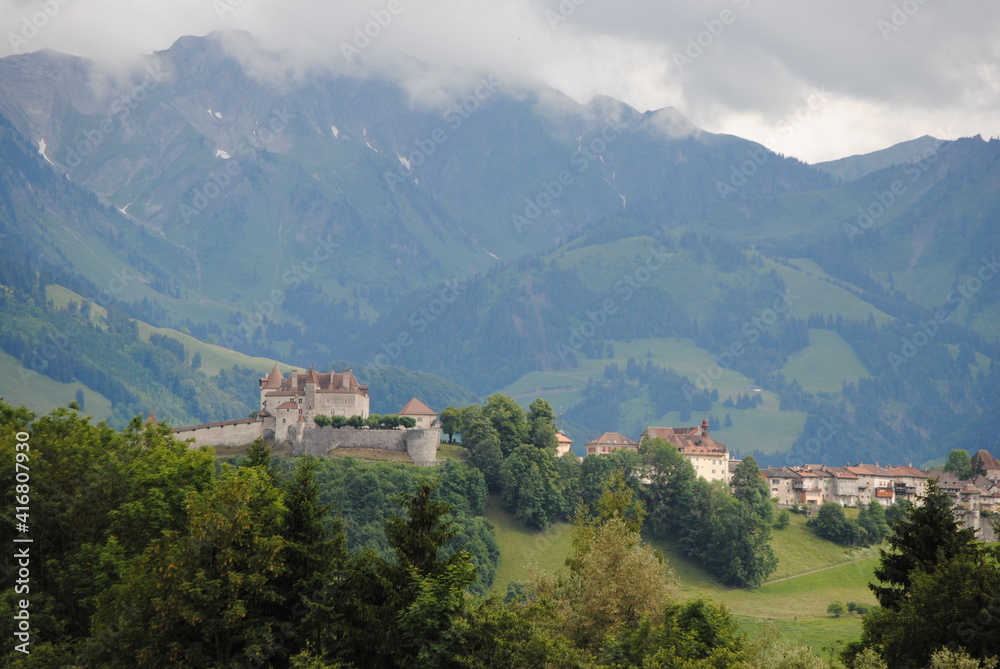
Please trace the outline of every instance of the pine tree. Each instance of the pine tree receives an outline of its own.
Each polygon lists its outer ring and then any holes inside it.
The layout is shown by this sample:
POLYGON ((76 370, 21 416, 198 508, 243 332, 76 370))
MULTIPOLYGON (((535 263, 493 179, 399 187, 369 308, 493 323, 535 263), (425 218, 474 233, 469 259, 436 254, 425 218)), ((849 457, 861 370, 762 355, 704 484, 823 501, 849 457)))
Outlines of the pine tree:
POLYGON ((883 585, 869 584, 882 607, 896 609, 908 591, 914 574, 918 570, 925 573, 933 572, 938 563, 976 550, 974 531, 970 528, 960 529, 952 511, 951 497, 939 490, 936 479, 929 479, 926 493, 920 505, 915 506, 904 516, 895 521, 890 528, 889 543, 893 552, 880 550, 881 564, 875 571, 875 575, 883 585))

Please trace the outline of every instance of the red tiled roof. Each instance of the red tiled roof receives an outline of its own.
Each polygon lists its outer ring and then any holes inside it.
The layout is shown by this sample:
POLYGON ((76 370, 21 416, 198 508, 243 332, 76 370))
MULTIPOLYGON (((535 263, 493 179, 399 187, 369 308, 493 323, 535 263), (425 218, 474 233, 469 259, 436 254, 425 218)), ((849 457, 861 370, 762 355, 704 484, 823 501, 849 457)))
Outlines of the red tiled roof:
POLYGON ((1000 470, 1000 461, 987 450, 981 449, 972 456, 972 465, 974 469, 979 465, 981 465, 982 469, 987 471, 992 470, 1000 470))
POLYGON ((721 455, 727 453, 727 447, 711 438, 708 434, 708 421, 703 419, 702 426, 681 428, 661 427, 648 427, 643 434, 642 439, 660 438, 676 446, 679 452, 686 455, 721 455))
POLYGON ((299 405, 295 402, 291 401, 286 401, 276 407, 276 409, 280 410, 285 409, 297 409, 299 405))
POLYGON ((638 446, 638 443, 630 439, 619 433, 613 432, 607 432, 587 443, 587 446, 596 445, 632 446, 638 446))
POLYGON ((561 444, 571 444, 574 442, 568 437, 562 433, 557 433, 556 436, 557 442, 561 444))
POLYGON ((680 435, 686 435, 701 434, 702 427, 688 427, 682 428, 660 427, 648 427, 644 433, 644 438, 659 438, 671 442, 672 437, 680 435))
POLYGON ((420 415, 436 415, 436 412, 428 407, 425 403, 413 396, 406 404, 403 409, 399 411, 399 415, 407 415, 411 416, 420 415))
POLYGON ((367 396, 368 386, 360 385, 349 369, 339 373, 317 373, 312 366, 306 373, 294 373, 286 377, 280 376, 280 371, 276 366, 264 381, 264 388, 272 391, 268 396, 279 394, 284 395, 304 392, 307 385, 314 385, 316 393, 352 393, 367 396), (294 374, 294 384, 292 378, 294 374))
POLYGON ((265 389, 280 389, 284 378, 277 364, 275 364, 268 376, 262 379, 263 383, 262 387, 265 389))

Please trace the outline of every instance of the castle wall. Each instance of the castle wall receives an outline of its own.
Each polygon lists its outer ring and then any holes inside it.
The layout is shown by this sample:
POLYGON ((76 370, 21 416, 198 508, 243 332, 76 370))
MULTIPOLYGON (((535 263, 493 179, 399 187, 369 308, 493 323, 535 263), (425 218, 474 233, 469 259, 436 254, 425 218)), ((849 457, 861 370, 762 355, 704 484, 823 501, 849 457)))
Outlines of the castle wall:
POLYGON ((369 398, 355 393, 315 392, 311 399, 307 400, 307 408, 313 416, 318 415, 338 415, 348 417, 354 415, 365 417, 369 416, 369 398))
POLYGON ((304 430, 296 424, 289 432, 294 455, 307 455, 324 456, 339 448, 361 448, 391 450, 407 453, 416 464, 431 466, 437 464, 436 453, 441 437, 441 431, 438 427, 427 429, 393 429, 387 430, 323 427, 312 427, 304 430))
POLYGON ((239 446, 251 443, 255 439, 264 435, 264 425, 261 421, 249 419, 237 420, 178 428, 174 430, 174 437, 182 441, 194 437, 192 447, 211 446, 239 446))

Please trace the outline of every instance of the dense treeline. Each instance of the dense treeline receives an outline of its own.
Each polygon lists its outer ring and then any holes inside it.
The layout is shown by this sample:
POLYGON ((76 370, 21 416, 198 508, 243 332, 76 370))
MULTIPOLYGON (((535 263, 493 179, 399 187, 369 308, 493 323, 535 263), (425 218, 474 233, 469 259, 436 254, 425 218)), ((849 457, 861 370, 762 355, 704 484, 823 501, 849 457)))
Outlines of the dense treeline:
POLYGON ((161 418, 166 417, 176 424, 195 423, 246 416, 249 410, 244 403, 219 388, 215 381, 182 360, 183 347, 177 340, 165 337, 154 342, 142 342, 135 321, 112 307, 104 318, 97 319, 92 315, 90 302, 72 303, 62 309, 39 306, 29 293, 0 294, 0 308, 6 316, 0 321, 0 348, 21 361, 19 382, 29 384, 41 375, 63 382, 78 381, 111 400, 113 411, 112 423, 125 426, 134 414, 154 410, 161 418))
MULTIPOLYGON (((507 599, 476 597, 487 588, 470 537, 490 537, 467 518, 483 510, 487 491, 480 471, 452 463, 438 471, 430 482, 419 468, 309 459, 277 462, 260 442, 238 464, 216 464, 209 449, 192 450, 172 438, 168 428, 136 419, 122 432, 89 422, 69 408, 38 418, 0 402, 0 458, 10 471, 16 458, 30 464, 31 482, 19 493, 30 496, 30 525, 16 532, 31 537, 30 582, 19 594, 7 587, 1 604, 4 635, 25 645, 6 647, 3 659, 28 667, 76 666, 201 668, 234 666, 375 668, 620 667, 659 664, 699 667, 823 667, 818 658, 802 648, 786 646, 773 637, 748 640, 726 608, 704 600, 682 603, 672 599, 673 576, 661 557, 637 534, 646 510, 620 472, 606 479, 591 511, 577 514, 572 553, 565 570, 520 585, 507 599), (30 637, 15 638, 15 612, 25 611, 30 637)), ((4 580, 12 580, 18 569, 9 555, 4 561, 4 580)), ((8 541, 15 532, 11 516, 1 521, 8 541)))
MULTIPOLYGON (((30 510, 18 532, 31 538, 30 584, 19 593, 5 586, 3 602, 5 634, 12 639, 13 614, 21 598, 29 602, 31 643, 25 666, 230 666, 234 663, 288 667, 288 657, 337 633, 329 626, 348 612, 330 613, 350 587, 359 599, 370 595, 372 584, 382 583, 391 607, 409 595, 414 605, 435 606, 418 598, 432 594, 431 564, 441 565, 441 583, 454 585, 454 602, 464 602, 464 591, 486 593, 492 582, 499 556, 491 525, 484 519, 486 488, 479 470, 449 464, 433 474, 437 483, 421 482, 427 472, 413 467, 326 460, 276 461, 260 441, 239 464, 216 465, 210 449, 192 450, 174 439, 168 427, 136 419, 122 432, 90 423, 71 407, 40 418, 0 402, 0 453, 5 471, 14 471, 15 457, 30 471, 30 482, 4 493, 6 507, 14 509, 16 493, 30 510), (406 523, 399 515, 399 502, 433 509, 432 517, 406 523), (416 573, 399 560, 402 554, 424 560, 416 573), (425 532, 432 532, 433 546, 424 546, 425 532)), ((364 646, 369 619, 354 620, 356 644, 364 646)), ((4 559, 4 578, 10 584, 19 567, 10 555, 4 559)), ((8 546, 15 531, 13 516, 2 519, 8 546)), ((415 629, 435 623, 413 611, 415 629)), ((399 637, 386 635, 387 646, 399 637)), ((21 656, 8 650, 7 659, 21 656)))
POLYGON ((1000 588, 1000 548, 976 542, 973 529, 961 529, 954 516, 950 496, 940 491, 932 479, 921 505, 909 509, 890 522, 889 550, 881 550, 880 566, 874 571, 878 582, 870 585, 881 607, 864 616, 862 638, 848 645, 840 657, 851 669, 919 669, 923 667, 966 667, 973 669, 994 667, 1000 655, 1000 617, 997 613, 1000 588))
POLYGON ((505 508, 528 527, 543 528, 556 519, 570 520, 582 508, 594 508, 605 485, 617 475, 649 509, 645 527, 654 537, 674 540, 684 553, 700 563, 726 584, 759 586, 778 565, 769 543, 774 511, 769 491, 752 456, 746 459, 734 476, 734 493, 722 483, 710 483, 696 476, 691 463, 680 455, 675 446, 656 439, 645 443, 640 452, 620 451, 605 455, 588 455, 581 463, 573 453, 555 458, 555 423, 551 407, 543 400, 535 400, 525 413, 510 397, 491 395, 483 406, 473 405, 462 410, 450 409, 441 419, 460 433, 471 463, 482 471, 489 489, 501 493, 505 508))
POLYGON ((381 415, 373 413, 366 417, 359 415, 346 416, 336 415, 318 415, 314 417, 315 424, 320 427, 330 426, 337 428, 345 427, 377 429, 395 429, 399 427, 410 428, 415 427, 416 419, 409 416, 401 416, 393 414, 381 415))
MULTIPOLYGON (((882 505, 874 499, 867 505, 861 505, 857 519, 847 518, 841 504, 829 502, 822 505, 816 515, 807 521, 806 525, 821 538, 847 546, 868 546, 882 543, 889 531, 888 520, 890 516, 882 505)), ((899 500, 892 510, 892 517, 896 517, 905 513, 911 504, 906 500, 899 500)))

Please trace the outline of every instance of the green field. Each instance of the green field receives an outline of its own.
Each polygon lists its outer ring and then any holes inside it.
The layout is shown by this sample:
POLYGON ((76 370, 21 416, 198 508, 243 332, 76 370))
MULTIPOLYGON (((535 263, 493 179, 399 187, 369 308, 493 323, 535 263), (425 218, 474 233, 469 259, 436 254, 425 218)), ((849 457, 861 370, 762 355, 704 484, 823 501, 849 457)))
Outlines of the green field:
POLYGON ((805 259, 795 259, 791 261, 798 269, 765 259, 765 268, 774 268, 787 285, 792 296, 790 313, 797 318, 805 319, 812 314, 831 315, 840 315, 855 320, 866 321, 871 314, 879 325, 893 320, 890 316, 846 290, 831 282, 832 278, 812 261, 805 259))
MULTIPOLYGON (((854 614, 834 618, 825 612, 832 600, 872 605, 876 602, 868 586, 878 561, 875 549, 851 551, 813 536, 805 527, 804 517, 793 515, 789 527, 773 532, 772 544, 779 561, 778 569, 767 583, 756 589, 729 588, 720 584, 697 564, 681 555, 669 541, 652 541, 653 545, 662 551, 677 580, 676 598, 685 600, 704 596, 723 603, 741 620, 746 631, 756 633, 762 624, 770 623, 777 626, 788 642, 807 644, 826 659, 830 655, 822 649, 859 638, 861 630, 860 617, 854 614)), ((571 550, 571 525, 559 522, 544 532, 527 530, 502 509, 498 497, 492 497, 487 516, 495 527, 502 554, 494 589, 502 593, 509 582, 530 580, 535 570, 555 571, 562 568, 571 550)))
POLYGON ((522 582, 530 580, 534 571, 538 569, 550 572, 563 568, 565 560, 571 553, 571 525, 557 522, 544 531, 528 530, 511 515, 503 510, 499 496, 493 494, 489 500, 487 510, 487 519, 493 524, 501 551, 501 559, 494 583, 494 589, 501 593, 505 592, 508 584, 517 581, 522 582))
POLYGON ((54 380, 49 377, 24 368, 20 361, 0 350, 0 379, 5 379, 0 385, 0 396, 4 396, 4 401, 15 406, 22 405, 40 416, 49 413, 54 406, 64 406, 74 400, 78 389, 83 391, 84 397, 83 413, 92 416, 98 420, 106 420, 111 416, 112 410, 111 403, 107 398, 78 382, 62 383, 54 380))
POLYGON ((796 379, 803 389, 812 393, 836 393, 841 391, 844 382, 855 382, 862 378, 870 378, 871 374, 849 345, 836 331, 810 328, 809 333, 809 346, 791 355, 781 371, 788 379, 796 379))
MULTIPOLYGON (((228 369, 238 365, 257 370, 264 374, 272 368, 276 361, 265 358, 248 356, 221 346, 206 343, 177 330, 152 326, 142 321, 136 321, 140 338, 144 341, 148 341, 151 334, 167 336, 180 341, 187 350, 188 360, 198 351, 202 356, 202 371, 211 376, 217 375, 221 369, 228 369)), ((46 299, 52 301, 57 308, 65 307, 72 301, 82 303, 86 299, 69 289, 58 285, 47 285, 46 290, 46 299)), ((91 309, 91 319, 96 325, 106 314, 106 309, 93 303, 91 309)), ((280 369, 286 374, 295 367, 278 361, 280 369)), ((297 369, 306 369, 303 365, 297 369)))
MULTIPOLYGON (((548 400, 558 416, 582 400, 589 378, 601 378, 606 365, 616 361, 620 369, 624 369, 630 357, 642 362, 648 359, 663 367, 670 367, 697 382, 700 373, 706 373, 716 361, 710 352, 696 346, 690 339, 673 338, 649 338, 612 342, 615 358, 592 360, 581 357, 575 369, 530 372, 497 392, 511 396, 525 408, 537 397, 548 400)), ((725 407, 723 403, 727 397, 750 392, 754 381, 734 370, 714 367, 711 372, 722 371, 709 387, 719 391, 720 401, 713 404, 710 412, 721 420, 729 413, 734 426, 718 430, 715 434, 732 449, 748 452, 756 449, 765 452, 784 452, 801 434, 807 417, 805 413, 793 411, 779 411, 779 397, 767 391, 763 391, 764 404, 754 409, 740 410, 725 407)), ((679 410, 658 415, 647 398, 639 398, 622 404, 622 432, 635 439, 647 426, 681 426, 679 410)), ((576 436, 586 440, 598 435, 576 436)), ((577 452, 583 453, 582 444, 577 444, 577 452)), ((700 423, 701 415, 691 419, 700 423)))

